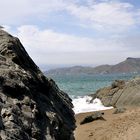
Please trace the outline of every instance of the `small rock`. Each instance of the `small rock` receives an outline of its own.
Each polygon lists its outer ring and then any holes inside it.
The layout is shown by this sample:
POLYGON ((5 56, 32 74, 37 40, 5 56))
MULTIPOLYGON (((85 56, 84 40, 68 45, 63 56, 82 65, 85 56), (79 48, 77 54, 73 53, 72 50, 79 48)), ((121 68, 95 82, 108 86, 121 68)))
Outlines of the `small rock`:
POLYGON ((116 108, 113 113, 113 114, 124 113, 126 110, 126 108, 116 108))
POLYGON ((87 123, 97 120, 105 120, 103 117, 104 113, 102 112, 94 112, 93 114, 88 116, 83 119, 84 120, 80 122, 81 125, 87 123))
POLYGON ((125 81, 123 80, 116 80, 112 83, 111 87, 113 88, 117 88, 117 86, 120 90, 121 89, 125 86, 125 81))

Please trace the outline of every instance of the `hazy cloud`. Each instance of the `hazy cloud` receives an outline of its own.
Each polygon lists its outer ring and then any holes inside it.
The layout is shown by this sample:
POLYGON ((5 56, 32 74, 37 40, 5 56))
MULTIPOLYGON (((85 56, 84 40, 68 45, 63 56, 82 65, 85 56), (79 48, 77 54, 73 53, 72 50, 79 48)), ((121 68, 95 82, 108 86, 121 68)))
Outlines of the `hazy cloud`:
POLYGON ((7 0, 3 0, 5 1, 1 1, 0 6, 0 18, 2 22, 2 24, 8 24, 12 25, 23 24, 28 23, 33 21, 31 20, 34 20, 38 18, 41 20, 41 18, 45 18, 49 13, 53 11, 53 12, 59 10, 64 9, 65 5, 66 4, 62 1, 64 0, 19 0, 13 0, 11 1, 7 0))
POLYGON ((78 1, 72 0, 34 0, 13 0, 11 1, 7 0, 3 0, 5 1, 1 1, 0 8, 0 16, 1 20, 3 23, 1 24, 12 24, 10 25, 28 24, 38 19, 39 21, 46 19, 47 21, 47 15, 54 12, 67 12, 69 15, 74 16, 79 19, 80 19, 79 24, 82 24, 86 26, 100 30, 113 31, 122 31, 128 29, 132 26, 134 26, 138 24, 140 20, 140 9, 135 9, 133 5, 129 3, 119 2, 120 1, 106 0, 85 0, 81 1, 77 0, 78 1))
POLYGON ((71 12, 72 16, 73 15, 85 22, 89 24, 86 25, 95 28, 99 30, 104 30, 104 31, 108 29, 108 31, 123 31, 130 28, 131 26, 135 26, 137 23, 137 18, 139 11, 138 13, 138 9, 134 9, 133 5, 129 3, 124 3, 116 1, 106 1, 97 3, 94 1, 93 1, 89 4, 91 5, 83 5, 79 6, 78 4, 72 4, 66 8, 71 12), (117 27, 117 30, 116 29, 117 27))
MULTIPOLYGON (((48 29, 42 30, 37 27, 38 26, 28 25, 23 25, 25 26, 18 27, 17 33, 16 34, 20 39, 29 53, 32 58, 39 64, 97 64, 110 63, 114 63, 129 56, 133 56, 130 47, 126 47, 128 43, 126 38, 122 39, 114 38, 107 39, 109 38, 95 38, 79 37, 72 35, 64 34, 56 32, 53 31, 48 29)), ((138 47, 139 43, 138 38, 135 40, 129 40, 129 44, 133 44, 137 45, 138 47)), ((138 57, 140 53, 136 51, 135 51, 138 57)))
MULTIPOLYGON (((13 0, 11 1, 5 0, 1 1, 0 8, 0 13, 1 25, 5 25, 5 30, 7 30, 11 33, 19 37, 29 54, 34 59, 37 64, 73 64, 77 65, 82 64, 93 64, 116 63, 121 61, 127 57, 139 57, 140 55, 139 39, 140 35, 139 31, 140 21, 140 8, 136 8, 132 3, 124 2, 116 0, 50 0, 13 0), (70 29, 71 34, 62 31, 61 33, 56 30, 54 30, 45 24, 51 20, 51 17, 54 16, 53 18, 55 25, 54 29, 58 29, 61 22, 58 17, 56 21, 54 17, 58 14, 63 15, 63 20, 71 18, 69 25, 73 24, 70 29), (92 29, 92 34, 88 36, 86 31, 91 31, 92 29), (79 31, 83 32, 82 37, 79 31), (44 24, 43 28, 40 24, 44 24), (59 24, 56 23, 59 21, 59 24), (74 33, 78 32, 79 34, 74 33), (77 27, 79 28, 77 31, 77 27), (95 35, 99 33, 99 35, 95 35)), ((66 23, 64 28, 69 28, 66 23)), ((63 25, 60 27, 63 28, 63 25)))

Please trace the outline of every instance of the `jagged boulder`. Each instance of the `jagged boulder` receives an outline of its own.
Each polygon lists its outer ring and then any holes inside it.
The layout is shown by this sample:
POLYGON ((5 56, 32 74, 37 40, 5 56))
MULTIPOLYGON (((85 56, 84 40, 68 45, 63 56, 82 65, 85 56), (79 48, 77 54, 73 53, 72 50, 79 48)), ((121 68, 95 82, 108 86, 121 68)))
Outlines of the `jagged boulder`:
POLYGON ((52 79, 47 79, 32 60, 29 56, 20 42, 18 38, 12 36, 6 32, 0 29, 0 139, 5 140, 66 140, 70 140, 74 139, 73 135, 73 131, 75 128, 75 124, 74 113, 72 110, 73 106, 70 99, 67 94, 60 90, 52 79))
POLYGON ((91 101, 92 102, 95 98, 99 98, 102 101, 103 105, 107 106, 122 107, 139 107, 140 105, 140 77, 136 77, 131 80, 127 81, 117 80, 114 82, 113 82, 111 86, 103 88, 98 90, 95 94, 91 95, 93 97, 91 101))
POLYGON ((121 95, 118 93, 118 92, 122 90, 125 86, 125 81, 121 80, 116 80, 110 85, 112 86, 102 88, 96 91, 96 93, 92 95, 93 99, 92 97, 92 102, 95 98, 99 98, 102 102, 104 106, 108 106, 108 107, 110 106, 114 106, 115 104, 114 102, 113 104, 112 97, 116 95, 117 96, 121 95), (116 94, 117 93, 119 94, 116 94))

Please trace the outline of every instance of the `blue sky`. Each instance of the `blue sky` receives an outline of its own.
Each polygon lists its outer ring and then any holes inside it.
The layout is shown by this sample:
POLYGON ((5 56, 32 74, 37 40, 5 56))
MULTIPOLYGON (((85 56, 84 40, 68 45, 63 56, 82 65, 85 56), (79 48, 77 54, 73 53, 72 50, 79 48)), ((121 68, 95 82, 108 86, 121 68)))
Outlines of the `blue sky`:
POLYGON ((19 0, 14 0, 10 1, 6 0, 1 2, 0 9, 0 13, 1 25, 3 25, 7 31, 20 38, 21 41, 29 54, 36 63, 43 68, 59 67, 63 66, 74 65, 83 65, 94 66, 104 64, 114 64, 119 62, 129 57, 140 57, 140 0, 19 0))

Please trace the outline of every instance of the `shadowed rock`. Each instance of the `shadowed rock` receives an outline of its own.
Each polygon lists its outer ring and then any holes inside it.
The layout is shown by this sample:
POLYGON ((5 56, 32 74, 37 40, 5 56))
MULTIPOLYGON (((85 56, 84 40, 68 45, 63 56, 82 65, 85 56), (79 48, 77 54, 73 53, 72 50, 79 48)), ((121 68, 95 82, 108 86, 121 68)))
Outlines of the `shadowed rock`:
POLYGON ((6 32, 0 29, 0 131, 0 139, 5 140, 32 140, 30 139, 39 140, 70 140, 74 139, 73 136, 73 131, 75 128, 75 124, 74 113, 72 110, 73 106, 70 99, 67 94, 60 90, 52 79, 47 79, 35 64, 29 56, 20 42, 18 38, 12 36, 6 32))
POLYGON ((105 120, 103 117, 104 113, 98 112, 94 112, 93 114, 84 118, 80 123, 81 125, 84 124, 89 123, 96 120, 105 120))

